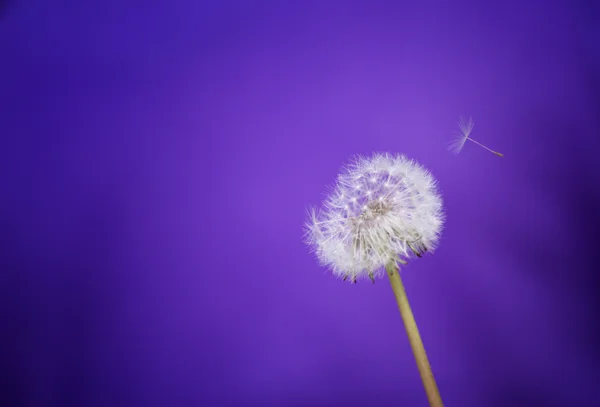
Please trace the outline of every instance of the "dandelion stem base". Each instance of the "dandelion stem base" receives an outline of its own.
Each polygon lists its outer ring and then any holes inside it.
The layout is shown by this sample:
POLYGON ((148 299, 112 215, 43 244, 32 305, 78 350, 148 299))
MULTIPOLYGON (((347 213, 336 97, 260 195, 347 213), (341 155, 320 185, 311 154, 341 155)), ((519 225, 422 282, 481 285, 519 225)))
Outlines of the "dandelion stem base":
POLYGON ((393 262, 386 266, 386 270, 392 287, 409 340, 424 387, 431 407, 444 407, 430 365, 416 322, 407 297, 404 286, 400 277, 397 263, 393 262))

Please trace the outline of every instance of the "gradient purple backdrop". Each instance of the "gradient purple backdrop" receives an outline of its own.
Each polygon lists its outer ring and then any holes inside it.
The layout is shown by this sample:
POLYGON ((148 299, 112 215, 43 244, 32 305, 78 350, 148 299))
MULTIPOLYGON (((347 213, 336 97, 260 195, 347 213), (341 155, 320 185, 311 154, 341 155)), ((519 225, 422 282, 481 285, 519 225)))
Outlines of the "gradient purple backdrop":
POLYGON ((0 366, 0 406, 416 406, 428 405, 388 281, 350 285, 335 279, 319 265, 301 241, 306 206, 318 204, 340 168, 353 153, 402 152, 428 166, 440 182, 448 220, 438 252, 407 266, 403 277, 446 406, 596 406, 599 376, 598 278, 600 99, 600 17, 598 4, 580 1, 528 2, 328 2, 60 1, 11 1, 0 8, 0 131, 2 135, 0 214, 0 366), (474 138, 505 154, 503 160, 470 143, 457 158, 445 150, 460 115, 474 116, 474 138))

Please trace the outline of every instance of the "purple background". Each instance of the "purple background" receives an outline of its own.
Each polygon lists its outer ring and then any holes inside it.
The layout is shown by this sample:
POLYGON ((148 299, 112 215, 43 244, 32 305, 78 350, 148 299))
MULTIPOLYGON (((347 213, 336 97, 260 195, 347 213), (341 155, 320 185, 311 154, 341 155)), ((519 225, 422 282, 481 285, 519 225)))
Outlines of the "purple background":
POLYGON ((346 285, 321 268, 300 239, 306 206, 318 204, 343 163, 354 153, 402 152, 428 166, 440 182, 448 220, 438 252, 407 266, 403 277, 446 406, 595 406, 599 381, 598 278, 600 100, 600 23, 598 3, 580 1, 494 2, 302 1, 298 2, 166 1, 14 1, 0 9, 0 181, 0 373, 2 406, 346 406, 427 406, 426 398, 388 281, 346 285), (505 154, 501 159, 470 143, 457 158, 445 150, 461 114, 475 119, 474 138, 505 154))

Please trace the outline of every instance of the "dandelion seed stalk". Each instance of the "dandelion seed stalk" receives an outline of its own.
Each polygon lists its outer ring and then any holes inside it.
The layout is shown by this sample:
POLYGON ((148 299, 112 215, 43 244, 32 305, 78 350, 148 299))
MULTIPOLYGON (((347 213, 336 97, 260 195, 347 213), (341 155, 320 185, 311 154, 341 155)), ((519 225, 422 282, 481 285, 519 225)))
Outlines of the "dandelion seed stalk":
POLYGON ((473 139, 469 137, 467 139, 478 145, 492 153, 498 156, 502 157, 504 156, 503 154, 493 150, 480 143, 473 139))
POLYGON ((443 403, 434 377, 431 368, 418 328, 407 297, 406 292, 399 273, 399 268, 395 262, 391 262, 386 265, 386 269, 400 312, 409 340, 416 362, 430 406, 433 407, 443 407, 443 403))

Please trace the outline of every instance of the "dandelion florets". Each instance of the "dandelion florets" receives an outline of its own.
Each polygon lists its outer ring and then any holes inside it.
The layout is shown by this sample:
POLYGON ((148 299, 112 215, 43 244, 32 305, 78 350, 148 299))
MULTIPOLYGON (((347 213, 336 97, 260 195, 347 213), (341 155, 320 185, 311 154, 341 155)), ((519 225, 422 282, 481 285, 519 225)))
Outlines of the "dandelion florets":
POLYGON ((414 254, 420 257, 425 251, 431 251, 436 247, 443 225, 443 204, 434 179, 426 169, 414 161, 400 155, 376 154, 371 157, 357 157, 352 164, 343 170, 320 210, 312 209, 306 225, 306 242, 315 252, 320 262, 331 269, 335 275, 351 281, 366 277, 372 278, 381 274, 385 266, 391 261, 405 262, 414 254))

